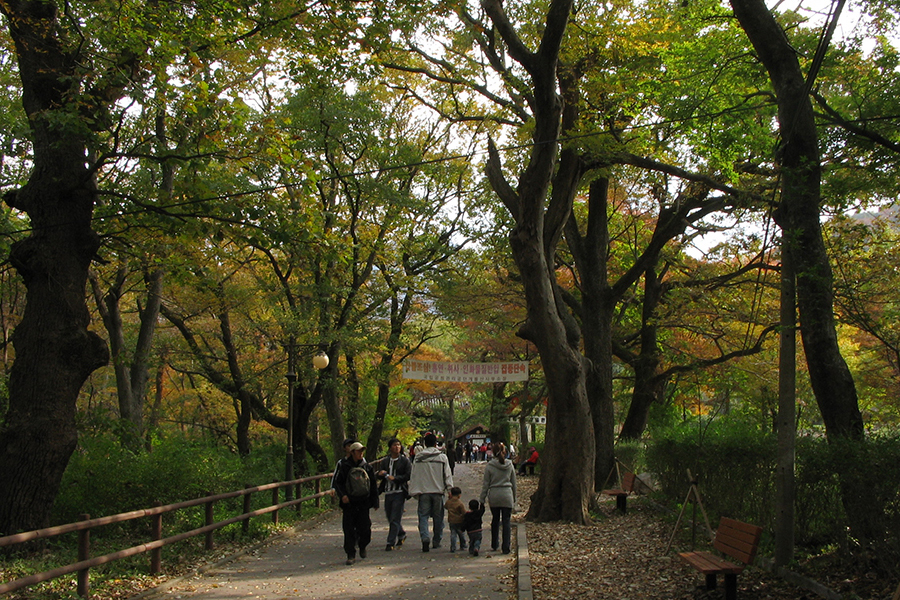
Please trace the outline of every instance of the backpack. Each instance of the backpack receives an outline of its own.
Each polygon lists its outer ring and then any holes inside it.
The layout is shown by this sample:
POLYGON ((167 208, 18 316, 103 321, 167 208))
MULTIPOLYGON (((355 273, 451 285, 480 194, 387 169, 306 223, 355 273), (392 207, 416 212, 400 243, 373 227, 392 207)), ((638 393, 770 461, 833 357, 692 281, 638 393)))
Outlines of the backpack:
POLYGON ((370 493, 370 480, 368 472, 361 466, 357 466, 351 468, 348 474, 347 481, 347 486, 348 496, 355 498, 361 498, 368 497, 370 493))

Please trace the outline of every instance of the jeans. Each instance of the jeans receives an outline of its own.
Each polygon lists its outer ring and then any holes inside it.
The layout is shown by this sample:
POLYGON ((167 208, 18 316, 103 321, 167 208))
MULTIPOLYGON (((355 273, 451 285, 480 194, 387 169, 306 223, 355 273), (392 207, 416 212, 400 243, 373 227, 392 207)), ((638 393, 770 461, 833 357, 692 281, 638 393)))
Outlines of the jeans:
POLYGON ((403 528, 402 523, 402 519, 405 503, 405 493, 401 490, 400 492, 388 493, 384 495, 384 506, 385 514, 389 524, 389 531, 387 539, 387 545, 395 546, 398 540, 406 537, 406 533, 403 528))
POLYGON ((449 523, 450 535, 450 551, 455 553, 457 538, 459 541, 459 548, 462 550, 466 549, 467 543, 465 531, 462 523, 449 523))
POLYGON ((472 554, 480 550, 482 539, 482 533, 479 529, 479 531, 468 532, 469 544, 469 553, 472 554))
POLYGON ((439 546, 443 535, 444 499, 443 493, 428 493, 419 495, 417 512, 418 518, 418 525, 421 541, 424 543, 431 541, 435 548, 439 546), (433 519, 433 536, 429 536, 429 518, 433 519))
POLYGON ((502 519, 502 552, 507 555, 511 550, 511 515, 512 509, 508 507, 492 507, 491 508, 492 517, 491 528, 491 545, 493 550, 496 550, 500 544, 499 536, 501 523, 502 519))

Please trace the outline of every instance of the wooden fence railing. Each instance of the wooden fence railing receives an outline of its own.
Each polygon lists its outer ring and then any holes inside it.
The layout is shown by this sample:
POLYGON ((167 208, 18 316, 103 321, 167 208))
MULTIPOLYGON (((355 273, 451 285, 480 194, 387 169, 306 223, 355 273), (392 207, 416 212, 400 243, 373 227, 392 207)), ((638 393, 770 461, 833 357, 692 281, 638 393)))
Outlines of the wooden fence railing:
POLYGON ((16 534, 0 538, 0 548, 34 541, 78 531, 78 561, 61 567, 0 584, 0 595, 72 573, 77 572, 77 594, 84 598, 89 598, 89 568, 150 551, 150 574, 158 574, 161 570, 161 548, 198 535, 205 535, 205 546, 208 551, 214 548, 213 531, 241 521, 244 532, 248 531, 250 518, 270 513, 274 523, 278 524, 278 511, 293 506, 299 511, 303 502, 315 500, 316 506, 321 506, 321 498, 331 494, 331 490, 321 491, 321 481, 333 475, 328 473, 285 482, 278 482, 210 496, 163 506, 139 510, 93 519, 86 515, 78 522, 16 534), (90 533, 92 529, 100 526, 128 521, 146 517, 151 519, 152 541, 102 556, 90 557, 90 533), (205 526, 162 539, 162 518, 164 514, 182 509, 205 505, 205 526), (222 521, 213 522, 213 507, 216 502, 243 496, 243 513, 222 521), (272 491, 272 506, 251 511, 251 495, 256 492, 272 491), (301 498, 301 485, 315 483, 315 493, 301 498), (285 489, 285 502, 278 501, 281 489, 285 489), (290 499, 296 487, 296 499, 290 499))

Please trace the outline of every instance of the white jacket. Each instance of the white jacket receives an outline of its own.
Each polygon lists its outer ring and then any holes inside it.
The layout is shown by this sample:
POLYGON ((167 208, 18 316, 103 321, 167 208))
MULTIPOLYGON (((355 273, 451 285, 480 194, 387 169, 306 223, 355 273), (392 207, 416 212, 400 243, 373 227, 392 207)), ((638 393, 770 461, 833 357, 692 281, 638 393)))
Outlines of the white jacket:
POLYGON ((409 485, 409 495, 414 496, 430 493, 436 493, 443 494, 453 487, 453 481, 447 456, 435 447, 427 447, 416 453, 409 485))

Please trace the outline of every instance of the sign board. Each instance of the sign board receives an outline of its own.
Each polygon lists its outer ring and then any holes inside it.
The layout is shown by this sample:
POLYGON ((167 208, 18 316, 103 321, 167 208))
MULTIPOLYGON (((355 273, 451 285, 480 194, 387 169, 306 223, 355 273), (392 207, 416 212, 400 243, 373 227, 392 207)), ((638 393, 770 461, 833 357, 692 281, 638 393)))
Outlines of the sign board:
POLYGON ((403 361, 403 379, 456 382, 505 382, 528 381, 528 361, 519 361, 488 363, 467 363, 415 360, 408 359, 403 361))

